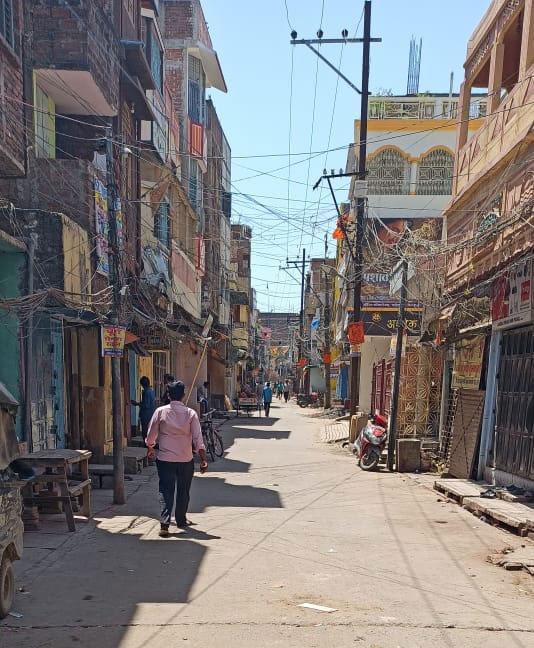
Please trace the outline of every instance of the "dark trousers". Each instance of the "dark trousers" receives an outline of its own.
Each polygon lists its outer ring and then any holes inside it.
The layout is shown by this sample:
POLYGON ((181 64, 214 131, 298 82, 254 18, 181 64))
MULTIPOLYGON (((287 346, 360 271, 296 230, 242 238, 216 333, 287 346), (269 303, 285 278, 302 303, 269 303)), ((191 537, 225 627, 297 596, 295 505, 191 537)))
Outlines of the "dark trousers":
POLYGON ((151 418, 147 419, 141 418, 138 420, 140 420, 141 432, 143 440, 145 441, 148 433, 149 425, 151 418))
POLYGON ((175 508, 175 518, 178 526, 183 526, 186 522, 186 517, 190 496, 190 489, 194 472, 194 461, 186 462, 166 462, 158 460, 156 461, 159 478, 159 489, 161 509, 161 525, 168 527, 170 525, 173 508, 175 508))
POLYGON ((265 414, 266 417, 270 416, 269 415, 271 405, 271 401, 267 402, 264 402, 265 414))
POLYGON ((284 399, 286 403, 288 402, 289 398, 289 392, 284 392, 284 399))

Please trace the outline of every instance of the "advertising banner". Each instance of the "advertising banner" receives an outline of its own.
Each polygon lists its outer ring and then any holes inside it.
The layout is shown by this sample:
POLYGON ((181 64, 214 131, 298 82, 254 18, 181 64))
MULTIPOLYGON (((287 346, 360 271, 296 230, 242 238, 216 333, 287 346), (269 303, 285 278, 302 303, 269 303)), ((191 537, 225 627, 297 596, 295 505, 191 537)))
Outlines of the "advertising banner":
POLYGON ((101 337, 102 357, 122 357, 124 348, 126 328, 118 326, 107 325, 105 326, 101 326, 101 337))
POLYGON ((529 259, 512 265, 508 271, 493 282, 492 289, 492 320, 494 329, 501 330, 530 323, 533 319, 533 289, 532 285, 533 273, 533 261, 529 259))
POLYGON ((485 336, 478 336, 471 340, 466 340, 456 344, 453 368, 452 388, 471 389, 478 390, 481 376, 485 342, 485 336))

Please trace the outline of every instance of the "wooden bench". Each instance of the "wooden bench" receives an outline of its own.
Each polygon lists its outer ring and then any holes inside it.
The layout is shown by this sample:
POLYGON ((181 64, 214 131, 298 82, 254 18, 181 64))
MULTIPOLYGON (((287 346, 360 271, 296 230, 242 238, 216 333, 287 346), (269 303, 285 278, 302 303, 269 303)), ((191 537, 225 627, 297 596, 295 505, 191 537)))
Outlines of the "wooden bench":
POLYGON ((113 465, 109 464, 89 464, 89 473, 91 476, 92 483, 94 478, 98 478, 99 482, 99 488, 102 489, 103 487, 103 478, 108 476, 112 478, 114 473, 113 465))
POLYGON ((62 507, 65 514, 68 527, 71 532, 76 531, 73 510, 72 500, 80 498, 83 515, 87 517, 91 517, 91 482, 88 469, 91 452, 84 450, 70 450, 57 449, 39 451, 21 456, 21 460, 31 464, 35 468, 45 469, 42 474, 38 474, 24 490, 24 503, 29 506, 38 506, 42 504, 57 504, 62 507), (75 470, 79 470, 80 480, 72 480, 72 474, 75 470), (48 484, 49 488, 43 491, 39 489, 39 484, 48 484), (60 493, 56 491, 56 486, 60 493))

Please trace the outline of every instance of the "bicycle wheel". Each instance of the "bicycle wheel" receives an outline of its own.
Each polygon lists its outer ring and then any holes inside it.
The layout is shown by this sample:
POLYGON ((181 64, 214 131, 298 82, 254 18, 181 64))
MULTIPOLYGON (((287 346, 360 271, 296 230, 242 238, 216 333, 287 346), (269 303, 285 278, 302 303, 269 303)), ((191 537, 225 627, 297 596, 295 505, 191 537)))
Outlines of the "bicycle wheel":
POLYGON ((207 441, 206 448, 211 458, 211 461, 214 462, 215 460, 215 448, 213 438, 213 429, 211 425, 208 427, 207 434, 207 441))
POLYGON ((224 453, 224 448, 223 441, 221 436, 218 432, 214 430, 213 433, 214 451, 217 457, 222 458, 224 453))

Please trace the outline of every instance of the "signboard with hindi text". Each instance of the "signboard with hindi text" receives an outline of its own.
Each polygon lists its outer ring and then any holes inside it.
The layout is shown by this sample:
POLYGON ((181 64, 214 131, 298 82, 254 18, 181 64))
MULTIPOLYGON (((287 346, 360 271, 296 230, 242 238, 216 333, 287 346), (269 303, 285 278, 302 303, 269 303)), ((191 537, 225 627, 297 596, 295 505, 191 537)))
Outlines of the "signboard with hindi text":
POLYGON ((126 329, 123 327, 110 325, 101 326, 101 339, 102 357, 122 357, 124 348, 126 329))
POLYGON ((469 389, 478 390, 479 388, 483 362, 485 342, 485 336, 479 336, 470 340, 462 340, 455 345, 455 352, 453 368, 452 387, 456 389, 469 389))

